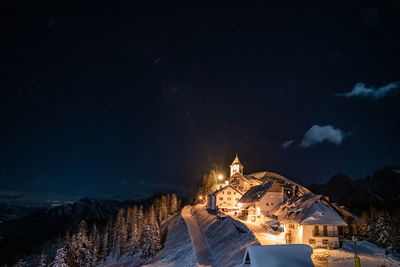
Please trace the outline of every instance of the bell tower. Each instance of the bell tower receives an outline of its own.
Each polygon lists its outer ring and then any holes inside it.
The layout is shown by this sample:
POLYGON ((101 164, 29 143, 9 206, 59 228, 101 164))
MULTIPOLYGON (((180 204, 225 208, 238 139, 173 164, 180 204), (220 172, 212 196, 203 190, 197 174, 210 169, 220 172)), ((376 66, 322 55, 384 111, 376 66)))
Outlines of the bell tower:
POLYGON ((238 155, 236 152, 236 156, 234 160, 230 166, 230 176, 231 176, 236 173, 239 173, 243 175, 243 168, 244 168, 240 161, 238 157, 238 155))

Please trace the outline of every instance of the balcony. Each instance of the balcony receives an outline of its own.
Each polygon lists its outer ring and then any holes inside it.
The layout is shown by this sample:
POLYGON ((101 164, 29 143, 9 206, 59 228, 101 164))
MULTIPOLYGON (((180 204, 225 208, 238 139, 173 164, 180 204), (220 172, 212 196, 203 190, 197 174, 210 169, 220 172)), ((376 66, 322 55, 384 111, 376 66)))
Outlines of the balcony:
POLYGON ((338 237, 338 231, 315 231, 314 229, 313 234, 313 236, 316 237, 338 237))

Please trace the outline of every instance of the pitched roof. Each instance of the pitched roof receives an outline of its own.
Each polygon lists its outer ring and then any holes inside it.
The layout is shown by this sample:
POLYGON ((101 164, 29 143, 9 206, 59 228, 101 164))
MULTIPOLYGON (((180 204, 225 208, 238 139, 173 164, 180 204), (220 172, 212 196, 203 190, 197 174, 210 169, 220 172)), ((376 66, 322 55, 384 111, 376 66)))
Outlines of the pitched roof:
POLYGON ((242 197, 239 201, 240 202, 244 203, 255 202, 259 201, 264 195, 266 192, 271 190, 276 191, 276 189, 278 186, 280 190, 280 185, 279 187, 278 183, 274 183, 270 182, 272 183, 267 183, 262 185, 258 185, 250 188, 242 197))
POLYGON ((329 202, 326 198, 321 195, 315 195, 310 193, 305 195, 299 196, 289 199, 282 203, 271 211, 271 213, 278 217, 279 221, 286 223, 289 222, 295 222, 300 224, 309 225, 346 225, 346 224, 340 215, 334 210, 329 202))
POLYGON ((228 180, 232 179, 233 178, 238 178, 247 182, 249 182, 249 181, 246 177, 239 173, 234 173, 233 175, 228 178, 228 180))
POLYGON ((233 189, 242 195, 243 195, 243 192, 242 192, 234 187, 230 185, 228 185, 226 186, 221 188, 217 190, 212 193, 211 193, 207 196, 215 195, 224 190, 228 188, 229 187, 233 189))
POLYGON ((236 152, 236 156, 234 160, 231 165, 231 166, 237 164, 242 165, 238 157, 238 155, 236 152))
POLYGON ((281 175, 273 172, 263 171, 265 172, 259 172, 246 175, 244 176, 248 179, 252 179, 250 178, 256 179, 264 183, 273 182, 277 182, 285 186, 294 190, 298 191, 300 195, 310 193, 308 189, 281 175))

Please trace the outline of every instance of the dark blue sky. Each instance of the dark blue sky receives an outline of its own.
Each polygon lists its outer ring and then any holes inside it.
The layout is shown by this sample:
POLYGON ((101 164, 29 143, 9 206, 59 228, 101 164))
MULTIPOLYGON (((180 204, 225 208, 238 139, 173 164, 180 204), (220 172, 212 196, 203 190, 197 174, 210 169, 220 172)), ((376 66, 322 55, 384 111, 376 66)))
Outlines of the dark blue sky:
POLYGON ((0 117, 0 188, 3 193, 28 192, 79 197, 83 196, 132 198, 152 190, 189 190, 199 183, 203 174, 215 165, 228 173, 228 166, 238 152, 246 172, 268 170, 277 172, 306 185, 312 182, 324 182, 337 172, 343 172, 354 178, 360 178, 385 165, 399 165, 400 153, 399 99, 400 61, 400 2, 386 1, 319 4, 309 1, 280 4, 276 1, 255 1, 237 4, 227 1, 186 5, 150 1, 147 7, 130 1, 64 1, 44 1, 8 4, 1 8, 0 66, 1 70, 0 117), (339 96, 335 94, 351 92, 359 82, 366 84, 359 95, 339 96), (311 146, 299 146, 308 130, 311 146), (317 133, 310 130, 313 125, 330 126, 317 133), (376 92, 383 92, 389 83, 390 90, 380 98, 376 92), (289 139, 294 141, 285 149, 280 145, 289 139))

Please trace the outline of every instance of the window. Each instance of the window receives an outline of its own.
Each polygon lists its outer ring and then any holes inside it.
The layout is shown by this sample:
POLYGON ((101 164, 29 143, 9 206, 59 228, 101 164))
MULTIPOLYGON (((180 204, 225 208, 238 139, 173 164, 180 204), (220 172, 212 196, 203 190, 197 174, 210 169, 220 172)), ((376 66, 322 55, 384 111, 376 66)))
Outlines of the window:
POLYGON ((231 199, 232 198, 228 197, 227 200, 230 201, 231 199))
POLYGON ((233 192, 234 195, 236 195, 236 192, 233 192))
POLYGON ((222 194, 224 194, 224 191, 222 191, 222 194))
POLYGON ((273 198, 273 195, 271 195, 271 198, 273 198))
POLYGON ((266 206, 269 206, 269 203, 266 203, 266 206))
POLYGON ((328 245, 328 240, 327 239, 323 239, 322 242, 323 245, 328 245))
POLYGON ((229 195, 231 195, 231 192, 229 191, 226 193, 229 195))
POLYGON ((311 245, 315 245, 315 239, 309 239, 309 244, 311 245))
POLYGON ((274 203, 271 203, 272 206, 274 203))
POLYGON ((323 228, 324 237, 325 236, 329 235, 328 234, 327 225, 324 225, 323 228))
POLYGON ((317 225, 315 226, 314 227, 314 236, 319 236, 319 226, 317 225))
POLYGON ((223 197, 220 197, 219 200, 223 200, 223 197))

